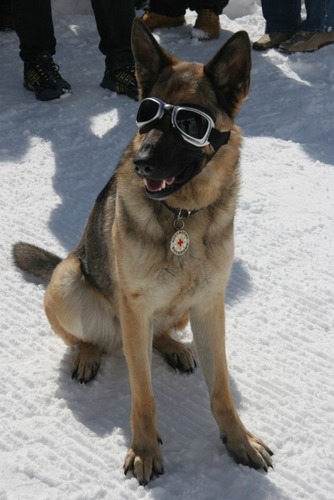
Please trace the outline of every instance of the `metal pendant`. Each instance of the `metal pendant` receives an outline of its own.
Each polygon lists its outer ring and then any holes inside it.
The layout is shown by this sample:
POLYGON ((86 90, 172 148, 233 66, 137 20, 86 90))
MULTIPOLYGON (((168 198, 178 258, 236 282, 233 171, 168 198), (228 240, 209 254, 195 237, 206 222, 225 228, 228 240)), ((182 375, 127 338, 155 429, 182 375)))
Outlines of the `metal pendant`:
POLYGON ((174 254, 179 256, 184 254, 188 250, 190 239, 188 234, 185 230, 181 229, 179 229, 179 230, 175 232, 171 239, 170 246, 170 248, 173 253, 174 254))
POLYGON ((182 219, 182 210, 181 208, 173 224, 175 229, 177 230, 172 237, 170 243, 170 248, 173 254, 180 256, 184 254, 188 249, 190 241, 189 235, 184 229, 184 223, 182 219))

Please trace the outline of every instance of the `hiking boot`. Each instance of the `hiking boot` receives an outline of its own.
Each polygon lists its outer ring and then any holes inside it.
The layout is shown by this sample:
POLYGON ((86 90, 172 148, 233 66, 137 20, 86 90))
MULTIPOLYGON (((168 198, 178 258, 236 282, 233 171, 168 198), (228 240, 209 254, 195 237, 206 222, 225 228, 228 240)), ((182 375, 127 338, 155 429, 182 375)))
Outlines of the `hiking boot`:
POLYGON ((59 66, 55 64, 50 54, 44 54, 35 58, 34 60, 24 63, 24 85, 26 89, 35 92, 36 98, 42 101, 51 101, 61 99, 71 95, 71 87, 69 83, 62 78, 59 72, 59 66))
POLYGON ((219 16, 213 11, 209 9, 202 9, 198 11, 198 15, 193 29, 192 30, 192 38, 196 38, 200 40, 208 40, 215 39, 219 38, 220 34, 220 23, 219 16))
POLYGON ((149 29, 152 31, 157 28, 168 28, 180 26, 185 23, 185 19, 184 15, 172 17, 172 16, 163 15, 150 11, 145 12, 141 18, 149 29))
POLYGON ((312 52, 317 50, 326 45, 334 43, 334 31, 324 32, 307 32, 299 31, 288 40, 284 42, 279 45, 279 50, 283 52, 289 53, 304 52, 312 52))
POLYGON ((133 99, 138 100, 138 86, 137 81, 135 75, 135 70, 134 65, 130 65, 115 69, 106 69, 104 75, 103 79, 100 86, 111 91, 117 92, 119 94, 124 94, 133 99))
POLYGON ((263 35, 260 39, 253 43, 252 48, 259 51, 266 50, 272 48, 278 48, 281 43, 291 38, 293 34, 292 32, 271 32, 263 35))

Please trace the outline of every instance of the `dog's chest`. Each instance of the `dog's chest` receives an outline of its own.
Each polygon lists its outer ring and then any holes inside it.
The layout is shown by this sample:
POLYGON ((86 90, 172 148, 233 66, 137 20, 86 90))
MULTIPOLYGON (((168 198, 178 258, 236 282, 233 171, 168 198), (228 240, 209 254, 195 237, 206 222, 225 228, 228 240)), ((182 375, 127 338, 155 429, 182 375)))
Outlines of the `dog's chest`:
POLYGON ((151 276, 151 280, 149 285, 150 295, 157 299, 155 309, 187 309, 194 305, 211 286, 223 269, 228 263, 221 260, 220 252, 215 253, 213 250, 210 257, 207 252, 207 247, 203 239, 203 235, 192 232, 190 227, 189 234, 189 246, 183 255, 176 255, 167 247, 167 255, 154 275, 151 276))
POLYGON ((154 308, 156 311, 161 310, 167 310, 171 311, 188 309, 196 300, 196 296, 200 291, 206 280, 205 272, 201 270, 199 265, 195 265, 185 256, 179 257, 175 257, 165 263, 164 267, 161 268, 151 282, 149 288, 149 294, 154 303, 154 308))
MULTIPOLYGON (((232 253, 229 248, 231 239, 231 234, 221 230, 226 224, 213 218, 209 219, 208 214, 204 210, 184 219, 184 224, 182 228, 187 234, 188 242, 184 249, 184 234, 178 234, 179 227, 173 224, 173 218, 163 219, 148 219, 146 224, 140 223, 137 217, 136 228, 141 228, 140 239, 138 233, 135 237, 123 240, 121 256, 122 266, 129 292, 134 296, 140 297, 151 311, 158 311, 185 310, 190 308, 208 292, 215 288, 223 286, 222 277, 226 274, 225 269, 229 268, 232 253), (178 255, 171 247, 174 244, 182 250, 178 255)), ((134 219, 138 214, 133 214, 134 219)))

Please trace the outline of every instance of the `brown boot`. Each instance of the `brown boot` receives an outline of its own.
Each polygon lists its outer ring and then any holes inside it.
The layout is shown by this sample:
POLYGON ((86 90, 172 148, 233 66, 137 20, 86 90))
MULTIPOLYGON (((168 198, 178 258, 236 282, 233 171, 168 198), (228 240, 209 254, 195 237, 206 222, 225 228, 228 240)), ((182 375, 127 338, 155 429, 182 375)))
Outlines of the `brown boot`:
POLYGON ((290 32, 271 32, 263 35, 260 39, 253 43, 253 49, 259 51, 266 50, 272 48, 278 48, 281 43, 291 38, 291 36, 294 34, 290 32))
POLYGON ((219 16, 209 9, 203 9, 198 11, 198 14, 196 22, 192 31, 192 37, 201 40, 208 40, 215 39, 219 38, 220 34, 220 25, 219 16))
POLYGON ((317 50, 324 46, 334 43, 334 31, 326 32, 308 32, 298 31, 295 35, 288 40, 284 42, 279 45, 279 50, 290 54, 298 52, 312 52, 317 50))
POLYGON ((141 18, 149 29, 153 31, 154 29, 159 28, 167 28, 180 26, 184 24, 185 20, 184 15, 174 17, 170 16, 163 15, 150 11, 144 13, 144 14, 141 18))

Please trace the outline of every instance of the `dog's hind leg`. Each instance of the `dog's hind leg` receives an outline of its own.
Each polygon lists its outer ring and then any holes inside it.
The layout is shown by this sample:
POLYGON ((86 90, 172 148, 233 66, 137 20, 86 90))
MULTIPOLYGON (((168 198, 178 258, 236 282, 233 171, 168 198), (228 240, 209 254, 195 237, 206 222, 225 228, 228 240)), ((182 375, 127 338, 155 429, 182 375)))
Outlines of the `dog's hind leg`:
POLYGON ((73 358, 72 365, 72 378, 77 378, 80 383, 86 383, 94 379, 100 367, 100 351, 97 347, 92 344, 81 342, 79 345, 79 349, 76 353, 73 358))
POLYGON ((95 377, 99 369, 101 352, 107 345, 112 336, 113 324, 111 311, 106 299, 92 286, 87 281, 82 273, 80 262, 76 257, 70 256, 59 264, 53 273, 51 281, 46 291, 44 303, 45 312, 53 329, 63 340, 68 345, 78 348, 73 357, 72 370, 72 377, 84 383, 88 382, 95 377))
POLYGON ((56 316, 56 312, 54 307, 50 300, 50 296, 46 295, 45 304, 45 310, 52 328, 63 340, 66 345, 77 348, 73 356, 72 365, 72 378, 77 378, 80 383, 86 383, 92 380, 98 372, 100 365, 100 351, 97 346, 83 341, 69 333, 60 325, 56 316))
POLYGON ((192 373, 196 366, 196 363, 192 354, 191 350, 182 343, 177 341, 170 336, 171 329, 178 330, 184 328, 187 324, 189 319, 187 314, 185 314, 172 324, 170 328, 163 328, 155 333, 153 341, 153 347, 158 350, 172 368, 188 373, 192 373))

